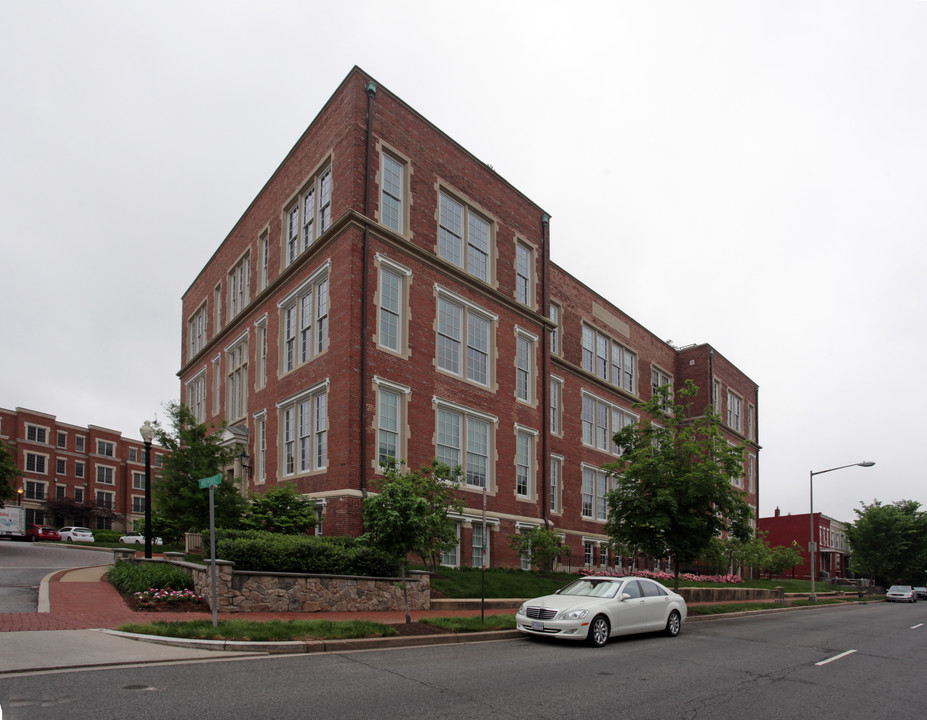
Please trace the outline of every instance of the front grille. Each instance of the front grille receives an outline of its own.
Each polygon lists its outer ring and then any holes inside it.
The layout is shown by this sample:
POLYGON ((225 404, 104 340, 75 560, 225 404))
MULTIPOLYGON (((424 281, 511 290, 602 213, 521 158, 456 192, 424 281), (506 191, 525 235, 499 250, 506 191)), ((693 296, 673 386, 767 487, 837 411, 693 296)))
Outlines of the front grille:
POLYGON ((557 615, 559 610, 541 607, 532 607, 528 606, 526 613, 527 617, 532 619, 547 620, 551 620, 557 615))

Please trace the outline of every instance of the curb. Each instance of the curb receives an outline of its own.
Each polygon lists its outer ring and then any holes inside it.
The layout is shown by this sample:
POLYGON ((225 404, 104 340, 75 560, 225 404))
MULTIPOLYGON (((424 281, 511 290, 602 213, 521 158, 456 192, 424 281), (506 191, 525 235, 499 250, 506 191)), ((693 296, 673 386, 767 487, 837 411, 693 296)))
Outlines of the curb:
POLYGON ((163 636, 129 633, 114 630, 100 629, 103 633, 132 640, 192 649, 238 652, 256 654, 295 654, 350 651, 465 643, 515 639, 525 636, 517 630, 503 630, 411 636, 324 640, 263 642, 172 638, 163 636))

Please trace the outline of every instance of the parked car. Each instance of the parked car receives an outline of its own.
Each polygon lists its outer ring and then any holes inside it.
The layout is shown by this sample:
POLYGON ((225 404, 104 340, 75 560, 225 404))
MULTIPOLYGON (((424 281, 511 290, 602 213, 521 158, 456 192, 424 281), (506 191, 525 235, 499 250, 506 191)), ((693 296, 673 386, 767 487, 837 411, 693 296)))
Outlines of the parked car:
POLYGON ((611 577, 587 576, 573 582, 551 595, 535 598, 524 603, 516 613, 516 626, 519 631, 529 635, 584 641, 596 647, 604 646, 609 638, 621 635, 662 630, 671 637, 678 634, 687 615, 687 607, 683 597, 650 579, 631 577, 611 577))
POLYGON ((62 541, 77 542, 85 542, 94 543, 94 538, 92 532, 89 528, 83 527, 70 526, 59 529, 60 538, 62 541))
POLYGON ((912 586, 897 585, 893 585, 888 590, 885 597, 886 601, 895 602, 916 602, 916 595, 912 586))
POLYGON ((57 529, 48 526, 32 524, 27 527, 24 537, 27 540, 33 542, 41 540, 44 541, 59 541, 61 538, 57 529))
POLYGON ((913 589, 916 599, 922 599, 927 600, 927 587, 915 586, 914 585, 913 589))
MULTIPOLYGON (((137 532, 131 532, 119 538, 119 543, 136 544, 145 544, 145 537, 143 533, 137 532)), ((164 541, 159 537, 152 537, 152 545, 162 545, 164 541)))

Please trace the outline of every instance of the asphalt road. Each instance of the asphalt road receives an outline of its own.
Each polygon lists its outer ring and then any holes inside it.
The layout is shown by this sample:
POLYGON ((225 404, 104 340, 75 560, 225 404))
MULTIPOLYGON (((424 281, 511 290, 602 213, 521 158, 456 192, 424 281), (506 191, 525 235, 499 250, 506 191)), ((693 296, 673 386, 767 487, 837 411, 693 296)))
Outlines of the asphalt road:
POLYGON ((922 716, 925 701, 924 670, 927 654, 927 602, 908 605, 877 603, 687 623, 679 637, 641 636, 613 641, 602 649, 531 639, 317 655, 282 656, 35 674, 0 678, 2 719, 162 718, 181 716, 200 720, 236 718, 453 718, 480 719, 607 717, 779 720, 795 717, 902 720, 922 716))
POLYGON ((37 606, 39 585, 43 577, 58 570, 95 565, 106 564, 112 561, 112 552, 108 554, 97 550, 86 550, 78 547, 5 540, 0 540, 0 613, 37 612, 37 606))

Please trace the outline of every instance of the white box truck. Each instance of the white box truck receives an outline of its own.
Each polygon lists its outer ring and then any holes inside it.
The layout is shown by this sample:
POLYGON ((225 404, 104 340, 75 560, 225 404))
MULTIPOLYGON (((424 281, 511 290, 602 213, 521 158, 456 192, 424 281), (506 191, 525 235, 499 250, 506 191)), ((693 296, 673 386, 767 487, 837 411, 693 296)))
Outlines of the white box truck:
POLYGON ((7 505, 0 509, 0 538, 22 539, 25 534, 25 514, 24 509, 20 506, 13 506, 7 505))

